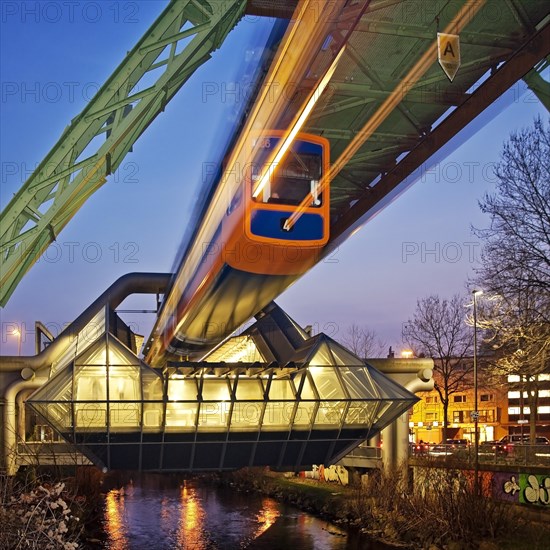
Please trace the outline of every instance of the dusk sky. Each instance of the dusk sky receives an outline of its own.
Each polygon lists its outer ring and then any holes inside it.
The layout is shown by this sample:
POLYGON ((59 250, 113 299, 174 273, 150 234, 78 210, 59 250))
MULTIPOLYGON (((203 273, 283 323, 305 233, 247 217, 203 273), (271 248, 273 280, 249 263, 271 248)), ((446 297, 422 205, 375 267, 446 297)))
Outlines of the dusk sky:
MULTIPOLYGON (((7 332, 23 323, 23 354, 34 353, 34 320, 41 320, 56 334, 120 276, 131 271, 170 272, 200 188, 203 163, 219 161, 216 154, 231 129, 239 104, 218 94, 204 98, 205 85, 229 83, 239 79, 245 65, 269 33, 269 21, 245 17, 221 48, 190 80, 135 145, 116 175, 87 201, 39 262, 28 272, 0 314, 2 327, 1 354, 16 354, 18 341, 7 332)), ((485 227, 489 220, 479 211, 478 200, 493 189, 492 163, 497 162, 503 142, 512 130, 531 124, 535 116, 549 116, 535 96, 520 83, 514 88, 511 103, 452 154, 424 173, 420 180, 329 257, 278 298, 278 303, 302 325, 310 324, 333 337, 341 339, 352 322, 372 328, 398 352, 402 349, 401 326, 413 312, 417 299, 435 293, 445 297, 465 290, 465 283, 480 255, 481 243, 472 233, 470 226, 485 227)), ((1 6, 1 201, 2 209, 57 140, 61 134, 164 8, 166 1, 124 2, 3 2, 1 6)), ((128 315, 124 319, 147 336, 154 318, 128 315)), ((123 307, 153 307, 153 300, 133 300, 123 307)))

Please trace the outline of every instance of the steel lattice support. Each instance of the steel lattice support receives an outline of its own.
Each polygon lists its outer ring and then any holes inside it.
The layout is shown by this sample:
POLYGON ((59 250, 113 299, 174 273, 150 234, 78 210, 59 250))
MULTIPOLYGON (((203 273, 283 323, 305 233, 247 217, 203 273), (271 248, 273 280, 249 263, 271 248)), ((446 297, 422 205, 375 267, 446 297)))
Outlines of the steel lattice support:
POLYGON ((542 73, 550 68, 550 56, 548 56, 543 60, 533 69, 525 75, 523 79, 539 100, 544 105, 549 112, 550 110, 550 83, 542 78, 542 73))
POLYGON ((243 15, 247 0, 172 0, 167 7, 81 113, 72 121, 59 140, 0 215, 0 305, 4 306, 22 278, 92 193, 106 182, 106 177, 116 170, 139 137, 198 67, 208 60, 243 15), (153 85, 140 90, 140 83, 151 71, 156 71, 157 78, 153 85), (104 140, 92 141, 99 136, 105 136, 104 140))

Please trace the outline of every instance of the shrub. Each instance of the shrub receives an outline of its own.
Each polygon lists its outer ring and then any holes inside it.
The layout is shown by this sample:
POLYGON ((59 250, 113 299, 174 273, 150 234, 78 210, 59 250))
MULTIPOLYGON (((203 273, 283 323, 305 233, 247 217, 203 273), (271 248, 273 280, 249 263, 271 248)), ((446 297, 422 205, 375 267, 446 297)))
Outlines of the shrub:
POLYGON ((22 483, 15 479, 5 476, 0 476, 0 495, 1 499, 0 516, 0 548, 12 549, 61 550, 74 550, 78 548, 78 539, 82 530, 79 519, 81 507, 74 494, 66 490, 64 482, 49 483, 38 480, 28 483, 22 483))

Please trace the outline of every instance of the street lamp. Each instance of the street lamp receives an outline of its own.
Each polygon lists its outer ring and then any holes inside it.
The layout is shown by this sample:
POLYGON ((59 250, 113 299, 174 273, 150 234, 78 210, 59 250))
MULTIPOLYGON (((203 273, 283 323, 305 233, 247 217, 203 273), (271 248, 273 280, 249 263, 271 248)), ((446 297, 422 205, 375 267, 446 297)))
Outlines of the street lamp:
POLYGON ((479 448, 478 433, 479 414, 478 407, 478 384, 477 361, 477 296, 480 296, 484 292, 481 290, 472 290, 473 300, 473 324, 474 328, 473 353, 473 364, 474 386, 474 409, 473 413, 474 425, 474 450, 475 490, 476 496, 479 492, 479 481, 478 477, 479 471, 479 456, 478 452, 479 448))
POLYGON ((21 332, 18 328, 14 328, 12 331, 12 335, 17 336, 18 338, 18 356, 21 356, 21 332))

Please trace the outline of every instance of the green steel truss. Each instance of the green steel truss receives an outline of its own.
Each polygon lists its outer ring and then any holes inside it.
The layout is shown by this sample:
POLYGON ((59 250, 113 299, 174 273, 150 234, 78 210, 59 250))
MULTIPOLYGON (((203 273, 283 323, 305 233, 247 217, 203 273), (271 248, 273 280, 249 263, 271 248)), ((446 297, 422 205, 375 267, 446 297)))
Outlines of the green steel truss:
POLYGON ((106 182, 106 178, 116 170, 134 143, 198 67, 202 65, 221 44, 242 16, 246 6, 246 0, 172 0, 167 7, 85 108, 68 126, 59 140, 0 215, 0 306, 4 306, 22 278, 89 197, 106 182), (157 77, 154 84, 141 89, 140 82, 151 79, 153 74, 157 77), (98 135, 104 138, 93 141, 98 135))

